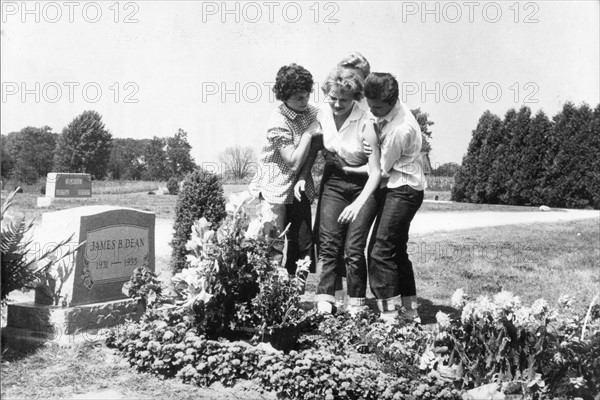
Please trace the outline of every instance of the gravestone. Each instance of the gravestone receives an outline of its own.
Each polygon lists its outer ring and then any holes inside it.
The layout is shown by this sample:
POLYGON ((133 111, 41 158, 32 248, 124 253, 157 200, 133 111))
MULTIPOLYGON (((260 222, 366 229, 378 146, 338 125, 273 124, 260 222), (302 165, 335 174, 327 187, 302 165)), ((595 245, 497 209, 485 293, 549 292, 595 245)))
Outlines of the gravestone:
POLYGON ((38 197, 37 202, 37 207, 46 207, 50 206, 54 198, 90 198, 92 195, 92 184, 90 174, 80 173, 48 173, 46 180, 46 188, 44 197, 38 197))
POLYGON ((154 272, 155 266, 155 214, 133 209, 108 206, 86 206, 43 214, 41 226, 35 233, 36 252, 40 254, 57 242, 73 235, 70 242, 56 252, 61 253, 85 242, 72 257, 67 257, 60 261, 71 272, 62 284, 60 305, 32 303, 9 304, 7 312, 7 328, 20 331, 20 336, 37 336, 43 339, 72 335, 83 330, 103 328, 113 326, 141 313, 136 301, 126 297, 122 290, 123 284, 129 280, 135 268, 144 266, 154 272))
POLYGON ((45 197, 56 198, 67 198, 90 197, 92 196, 92 187, 90 174, 80 173, 48 173, 46 181, 46 190, 45 197))

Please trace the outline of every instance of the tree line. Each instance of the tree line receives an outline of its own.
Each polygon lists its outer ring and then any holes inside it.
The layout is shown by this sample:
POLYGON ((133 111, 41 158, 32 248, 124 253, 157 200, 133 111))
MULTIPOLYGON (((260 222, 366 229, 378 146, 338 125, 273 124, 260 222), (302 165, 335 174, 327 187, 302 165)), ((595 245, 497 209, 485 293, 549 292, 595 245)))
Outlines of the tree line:
MULTIPOLYGON (((25 183, 32 184, 45 177, 50 172, 71 172, 90 173, 93 179, 138 180, 166 181, 173 177, 179 179, 197 167, 191 155, 191 146, 187 140, 187 133, 181 129, 171 137, 163 138, 155 136, 151 139, 113 138, 111 133, 107 130, 100 114, 95 111, 85 111, 65 127, 60 134, 54 133, 50 127, 27 127, 0 137, 1 157, 0 171, 3 178, 25 183)), ((256 154, 252 147, 237 145, 227 148, 218 155, 224 170, 219 172, 225 181, 242 182, 248 181, 256 171, 256 154)), ((429 115, 419 109, 411 110, 421 128, 423 140, 423 151, 431 151, 429 127, 435 124, 429 119, 429 115)), ((319 158, 315 166, 317 173, 322 169, 323 159, 319 158)))
POLYGON ((89 173, 93 179, 155 180, 165 181, 172 177, 181 177, 196 168, 191 152, 191 146, 187 140, 187 133, 180 128, 172 137, 161 138, 155 136, 151 139, 123 139, 113 138, 111 133, 107 130, 100 114, 95 111, 85 111, 65 127, 60 134, 52 132, 52 128, 45 126, 40 128, 27 127, 0 137, 0 146, 1 174, 3 178, 31 184, 46 176, 50 172, 68 172, 89 173))
POLYGON ((502 119, 487 110, 480 118, 460 167, 455 177, 455 183, 452 193, 452 200, 463 202, 520 205, 545 205, 555 207, 584 208, 600 208, 600 118, 600 104, 593 109, 585 103, 578 107, 568 101, 551 120, 541 109, 534 116, 527 106, 522 107, 517 111, 511 108, 502 119))

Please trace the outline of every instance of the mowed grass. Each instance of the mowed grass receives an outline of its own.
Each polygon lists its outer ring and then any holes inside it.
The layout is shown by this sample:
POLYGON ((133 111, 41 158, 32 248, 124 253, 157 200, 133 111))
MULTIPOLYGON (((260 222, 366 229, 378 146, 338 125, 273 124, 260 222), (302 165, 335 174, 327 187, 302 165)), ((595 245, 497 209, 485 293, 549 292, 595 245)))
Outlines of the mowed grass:
POLYGON ((543 298, 552 306, 561 295, 574 296, 576 310, 583 314, 596 293, 600 290, 600 225, 597 219, 568 222, 503 226, 444 232, 438 232, 425 235, 411 235, 408 250, 415 270, 418 295, 426 305, 449 306, 452 293, 460 287, 474 298, 480 295, 492 295, 502 290, 507 290, 520 297, 523 304, 529 305, 538 298, 543 298))
POLYGON ((1 365, 2 399, 86 399, 90 400, 113 399, 136 399, 219 400, 224 399, 228 400, 241 399, 247 400, 276 399, 273 393, 261 393, 260 388, 252 383, 239 384, 233 388, 224 388, 218 384, 208 389, 182 383, 179 378, 165 380, 147 373, 138 373, 122 358, 109 349, 102 342, 84 342, 70 347, 47 346, 26 357, 14 359, 4 357, 1 365))

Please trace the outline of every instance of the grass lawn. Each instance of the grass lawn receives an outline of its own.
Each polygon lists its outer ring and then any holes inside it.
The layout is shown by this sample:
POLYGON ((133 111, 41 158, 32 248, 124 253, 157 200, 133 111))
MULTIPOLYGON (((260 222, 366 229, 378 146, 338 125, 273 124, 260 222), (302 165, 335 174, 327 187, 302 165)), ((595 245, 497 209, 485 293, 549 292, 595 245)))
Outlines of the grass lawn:
MULTIPOLYGON (((452 312, 450 297, 457 288, 464 288, 469 295, 494 294, 502 288, 519 295, 526 306, 541 296, 552 305, 561 294, 574 295, 576 309, 582 314, 599 288, 600 230, 597 219, 563 223, 512 226, 429 234, 425 236, 411 236, 409 249, 415 268, 421 314, 424 323, 431 323, 437 311, 452 312)), ((199 388, 182 384, 178 379, 165 380, 146 374, 138 374, 100 342, 90 342, 72 348, 45 347, 30 355, 15 359, 4 357, 1 373, 3 398, 25 398, 29 399, 68 398, 86 393, 89 398, 107 398, 103 391, 115 391, 128 399, 168 398, 187 399, 275 399, 273 393, 261 393, 251 383, 228 389, 220 387, 199 388), (90 391, 99 397, 89 397, 90 391)))
POLYGON ((575 296, 575 304, 578 311, 584 313, 591 300, 600 289, 600 227, 597 219, 586 220, 545 224, 503 226, 451 232, 440 232, 421 236, 412 235, 409 242, 409 253, 414 266, 419 297, 424 304, 450 305, 449 298, 456 289, 461 288, 474 297, 486 294, 494 294, 502 289, 510 291, 519 296, 524 304, 528 305, 542 296, 549 304, 553 305, 561 294, 575 296))

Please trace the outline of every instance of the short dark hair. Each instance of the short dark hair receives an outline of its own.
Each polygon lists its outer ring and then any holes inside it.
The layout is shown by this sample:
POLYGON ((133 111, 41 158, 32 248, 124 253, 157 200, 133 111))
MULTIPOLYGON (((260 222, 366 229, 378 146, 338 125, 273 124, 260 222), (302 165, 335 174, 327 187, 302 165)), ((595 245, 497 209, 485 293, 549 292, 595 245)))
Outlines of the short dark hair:
POLYGON ((293 63, 281 67, 277 73, 275 85, 272 90, 275 94, 277 100, 286 101, 292 96, 297 93, 304 92, 312 92, 314 84, 312 74, 302 66, 293 63))
POLYGON ((399 96, 399 91, 397 79, 392 74, 386 73, 377 73, 373 72, 368 76, 365 82, 364 91, 365 97, 372 99, 380 100, 391 105, 395 104, 399 96))

